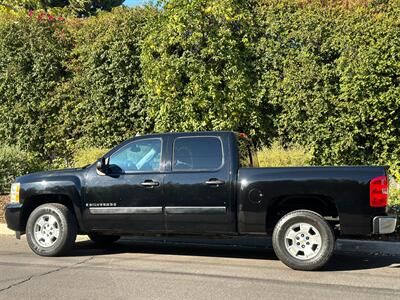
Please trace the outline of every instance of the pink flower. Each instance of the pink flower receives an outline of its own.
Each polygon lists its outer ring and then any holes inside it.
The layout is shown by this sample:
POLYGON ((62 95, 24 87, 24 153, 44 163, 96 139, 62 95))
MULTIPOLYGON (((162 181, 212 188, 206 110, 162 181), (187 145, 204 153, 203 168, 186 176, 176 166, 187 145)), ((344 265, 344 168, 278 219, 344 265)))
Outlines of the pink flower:
POLYGON ((38 20, 43 20, 43 18, 44 18, 46 14, 43 12, 41 12, 38 17, 38 20))

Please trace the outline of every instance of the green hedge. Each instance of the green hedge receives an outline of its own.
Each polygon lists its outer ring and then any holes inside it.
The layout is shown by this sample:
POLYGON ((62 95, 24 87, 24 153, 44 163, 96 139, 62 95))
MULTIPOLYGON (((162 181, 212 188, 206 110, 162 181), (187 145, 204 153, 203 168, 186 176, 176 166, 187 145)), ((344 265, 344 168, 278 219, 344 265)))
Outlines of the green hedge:
POLYGON ((51 159, 56 155, 61 153, 54 152, 55 146, 61 141, 61 137, 57 131, 57 123, 58 113, 64 103, 56 96, 63 81, 68 75, 65 65, 68 53, 72 46, 71 40, 64 27, 64 23, 60 21, 53 21, 46 19, 39 19, 39 15, 30 17, 26 14, 4 14, 0 14, 0 113, 2 117, 0 121, 0 137, 3 143, 18 146, 29 151, 40 153, 43 158, 51 159))
POLYGON ((339 7, 324 7, 317 2, 301 7, 293 1, 282 1, 272 4, 265 0, 265 4, 257 8, 259 34, 262 38, 257 46, 257 51, 260 58, 259 71, 262 75, 261 86, 265 97, 262 102, 273 103, 278 111, 275 121, 278 135, 287 141, 301 144, 313 148, 313 164, 389 164, 395 167, 399 161, 400 125, 398 116, 400 112, 400 38, 400 29, 399 22, 400 6, 398 1, 374 1, 369 6, 346 10, 339 7))
POLYGON ((308 150, 298 145, 294 145, 287 147, 283 147, 279 141, 274 141, 270 147, 264 147, 257 152, 260 167, 269 167, 292 166, 306 166, 311 164, 312 157, 312 153, 308 150))
POLYGON ((391 179, 390 177, 389 194, 389 203, 390 205, 393 209, 393 211, 400 215, 400 184, 394 181, 396 180, 392 177, 391 179))
POLYGON ((200 0, 196 1, 176 0, 166 2, 165 6, 148 25, 147 34, 143 41, 141 60, 143 71, 144 90, 149 106, 148 112, 156 131, 230 130, 244 131, 258 137, 265 137, 262 112, 253 96, 253 84, 256 79, 253 69, 252 36, 252 27, 251 3, 247 1, 228 0, 218 1, 200 0))
POLYGON ((270 146, 273 140, 280 140, 284 148, 296 144, 312 152, 311 164, 389 164, 394 175, 400 180, 400 80, 400 27, 399 22, 400 4, 398 0, 351 1, 352 5, 337 5, 340 1, 234 0, 168 0, 159 5, 131 9, 122 7, 87 18, 54 19, 37 11, 31 17, 26 13, 0 13, 0 114, 0 137, 2 141, 39 154, 42 159, 53 165, 72 165, 75 148, 109 148, 139 132, 228 129, 248 132, 260 147, 270 146))
POLYGON ((92 147, 92 148, 81 149, 77 150, 74 154, 73 163, 74 161, 74 167, 78 167, 77 168, 86 166, 86 165, 94 163, 106 153, 107 153, 109 149, 97 148, 92 147))
POLYGON ((150 129, 147 119, 147 103, 142 91, 142 74, 140 62, 140 48, 139 43, 144 33, 144 27, 148 20, 153 17, 155 13, 154 9, 144 9, 140 8, 132 10, 119 8, 110 13, 102 13, 95 17, 86 19, 75 33, 75 44, 70 54, 72 59, 68 65, 68 70, 73 74, 66 83, 63 95, 65 104, 60 115, 63 123, 62 128, 70 128, 74 130, 64 132, 70 142, 68 146, 72 146, 78 140, 87 146, 110 147, 124 140, 133 136, 138 132, 145 132, 150 129))
POLYGON ((0 195, 9 193, 11 184, 17 176, 20 176, 28 173, 37 171, 41 170, 44 166, 40 162, 36 154, 22 150, 15 146, 0 146, 0 195))

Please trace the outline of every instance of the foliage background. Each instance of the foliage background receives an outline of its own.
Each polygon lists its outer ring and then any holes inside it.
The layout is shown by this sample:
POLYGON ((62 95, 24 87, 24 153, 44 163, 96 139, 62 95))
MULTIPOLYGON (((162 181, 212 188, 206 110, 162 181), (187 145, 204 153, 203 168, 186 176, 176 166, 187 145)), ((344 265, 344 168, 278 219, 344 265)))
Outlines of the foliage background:
POLYGON ((323 165, 356 164, 381 164, 390 166, 392 175, 400 179, 400 4, 399 0, 328 1, 310 0, 216 0, 167 0, 155 5, 132 8, 118 7, 119 1, 98 1, 98 9, 75 9, 81 1, 48 2, 44 7, 40 1, 28 1, 15 11, 0 7, 0 137, 5 145, 12 145, 42 162, 33 169, 72 166, 78 161, 77 156, 94 157, 105 148, 110 148, 137 133, 192 130, 233 130, 248 132, 265 157, 277 152, 278 161, 284 164, 302 163, 323 165), (293 151, 305 154, 297 160, 293 151))

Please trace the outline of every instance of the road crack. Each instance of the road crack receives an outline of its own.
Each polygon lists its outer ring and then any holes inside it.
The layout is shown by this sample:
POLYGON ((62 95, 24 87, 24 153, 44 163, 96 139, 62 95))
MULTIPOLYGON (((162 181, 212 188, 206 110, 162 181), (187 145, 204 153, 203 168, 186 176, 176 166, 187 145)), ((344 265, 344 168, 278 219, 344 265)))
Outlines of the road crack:
POLYGON ((63 266, 56 269, 51 270, 43 273, 37 274, 32 275, 22 280, 12 284, 4 288, 0 289, 0 293, 11 289, 15 287, 25 283, 35 278, 41 277, 54 273, 64 270, 73 268, 75 267, 86 263, 94 258, 94 256, 92 256, 88 258, 71 265, 63 266))

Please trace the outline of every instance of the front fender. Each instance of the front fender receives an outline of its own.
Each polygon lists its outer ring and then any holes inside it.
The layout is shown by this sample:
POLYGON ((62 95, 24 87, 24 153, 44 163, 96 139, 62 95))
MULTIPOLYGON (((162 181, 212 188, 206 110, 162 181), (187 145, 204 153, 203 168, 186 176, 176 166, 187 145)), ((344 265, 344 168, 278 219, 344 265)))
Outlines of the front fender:
MULTIPOLYGON (((58 199, 54 202, 59 202, 68 201, 67 205, 73 208, 76 218, 80 228, 83 228, 82 219, 82 184, 80 178, 76 176, 63 176, 59 178, 52 177, 50 178, 42 178, 34 181, 26 182, 21 182, 20 198, 20 202, 22 205, 22 214, 27 218, 31 209, 40 205, 41 200, 52 199, 58 199), (39 200, 39 204, 35 202, 39 200)), ((21 220, 21 222, 26 222, 26 220, 21 220)))

